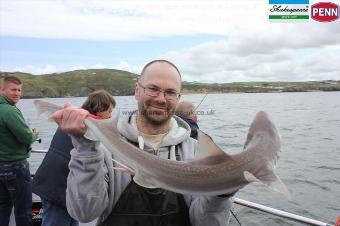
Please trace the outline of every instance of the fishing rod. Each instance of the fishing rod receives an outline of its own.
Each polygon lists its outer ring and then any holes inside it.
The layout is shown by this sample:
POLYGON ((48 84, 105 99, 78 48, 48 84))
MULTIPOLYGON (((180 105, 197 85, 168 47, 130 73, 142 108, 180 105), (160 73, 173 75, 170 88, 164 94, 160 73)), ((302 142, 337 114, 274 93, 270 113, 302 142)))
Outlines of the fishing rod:
POLYGON ((200 102, 195 109, 195 113, 198 108, 202 103, 205 99, 209 93, 207 92, 200 102))
MULTIPOLYGON (((236 215, 232 209, 230 209, 230 211, 232 215, 240 226, 242 226, 241 223, 236 215)), ((205 99, 209 93, 210 92, 207 92, 200 102, 195 109, 195 113, 196 112, 198 108, 202 103, 205 99)))

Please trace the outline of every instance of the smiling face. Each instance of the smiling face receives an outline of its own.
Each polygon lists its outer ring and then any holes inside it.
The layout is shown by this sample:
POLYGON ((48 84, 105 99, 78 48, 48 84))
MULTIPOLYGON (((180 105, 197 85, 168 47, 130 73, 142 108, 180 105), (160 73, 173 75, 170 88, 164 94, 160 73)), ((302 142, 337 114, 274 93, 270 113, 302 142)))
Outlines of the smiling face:
POLYGON ((175 68, 169 64, 164 62, 156 62, 147 67, 142 76, 141 80, 139 81, 140 85, 136 82, 135 91, 135 97, 138 102, 138 109, 141 116, 145 120, 150 123, 154 125, 161 125, 167 122, 172 116, 176 108, 178 102, 178 98, 170 99, 165 98, 164 92, 160 92, 158 96, 153 97, 145 93, 146 89, 159 90, 163 91, 180 93, 181 85, 181 80, 180 76, 175 68))
POLYGON ((13 104, 17 104, 19 101, 21 97, 22 91, 22 84, 17 84, 10 82, 5 82, 2 88, 1 89, 1 93, 9 99, 13 104))

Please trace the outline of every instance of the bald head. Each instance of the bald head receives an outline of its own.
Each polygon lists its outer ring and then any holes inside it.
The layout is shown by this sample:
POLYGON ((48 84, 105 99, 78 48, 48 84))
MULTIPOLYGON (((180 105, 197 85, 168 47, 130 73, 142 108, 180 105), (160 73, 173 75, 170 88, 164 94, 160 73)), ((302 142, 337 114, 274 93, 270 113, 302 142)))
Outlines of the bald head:
POLYGON ((182 118, 186 118, 191 119, 195 121, 197 121, 197 118, 195 110, 196 110, 194 105, 190 102, 184 101, 178 104, 176 108, 175 115, 176 115, 182 118))
POLYGON ((161 65, 170 67, 174 69, 179 76, 181 82, 181 74, 176 65, 169 61, 165 60, 154 60, 146 64, 143 68, 139 78, 139 81, 142 81, 144 78, 147 71, 148 70, 153 66, 156 64, 161 64, 161 65))

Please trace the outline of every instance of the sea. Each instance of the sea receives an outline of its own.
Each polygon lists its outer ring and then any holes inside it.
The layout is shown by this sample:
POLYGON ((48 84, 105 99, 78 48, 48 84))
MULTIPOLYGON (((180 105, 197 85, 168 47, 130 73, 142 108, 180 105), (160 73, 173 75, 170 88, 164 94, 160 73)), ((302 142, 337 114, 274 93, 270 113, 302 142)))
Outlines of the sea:
MULTIPOLYGON (((282 147, 276 169, 277 173, 288 188, 291 195, 289 199, 259 183, 253 183, 243 188, 237 193, 236 197, 317 220, 334 224, 340 213, 340 92, 294 92, 290 93, 256 93, 202 94, 191 94, 183 95, 181 100, 191 101, 196 105, 200 128, 211 136, 217 145, 230 154, 242 152, 248 129, 257 111, 266 111, 277 127, 282 139, 282 147)), ((36 142, 32 145, 35 150, 48 149, 52 137, 57 127, 56 124, 38 116, 33 104, 34 99, 22 99, 18 105, 31 128, 36 128, 40 133, 41 143, 36 142)), ((304 225, 299 223, 234 204, 233 212, 241 225, 304 225)), ((117 106, 113 114, 118 115, 126 114, 136 109, 137 105, 134 96, 115 96, 117 106)), ((69 98, 45 98, 44 100, 60 105, 70 103, 80 107, 86 97, 71 97, 69 98)), ((32 154, 29 160, 31 164, 31 171, 35 171, 42 161, 44 154, 32 154)), ((240 225, 232 215, 230 225, 240 225)))

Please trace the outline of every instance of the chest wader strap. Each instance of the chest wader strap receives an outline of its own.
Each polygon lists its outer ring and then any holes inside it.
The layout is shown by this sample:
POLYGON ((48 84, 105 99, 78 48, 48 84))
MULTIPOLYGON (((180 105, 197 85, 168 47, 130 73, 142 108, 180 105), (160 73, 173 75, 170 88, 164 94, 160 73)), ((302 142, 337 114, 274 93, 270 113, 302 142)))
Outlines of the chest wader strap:
POLYGON ((181 159, 180 155, 178 151, 178 145, 174 145, 176 146, 171 146, 170 145, 168 155, 168 159, 171 159, 171 151, 172 147, 176 148, 175 149, 175 157, 176 161, 180 161, 181 159))

